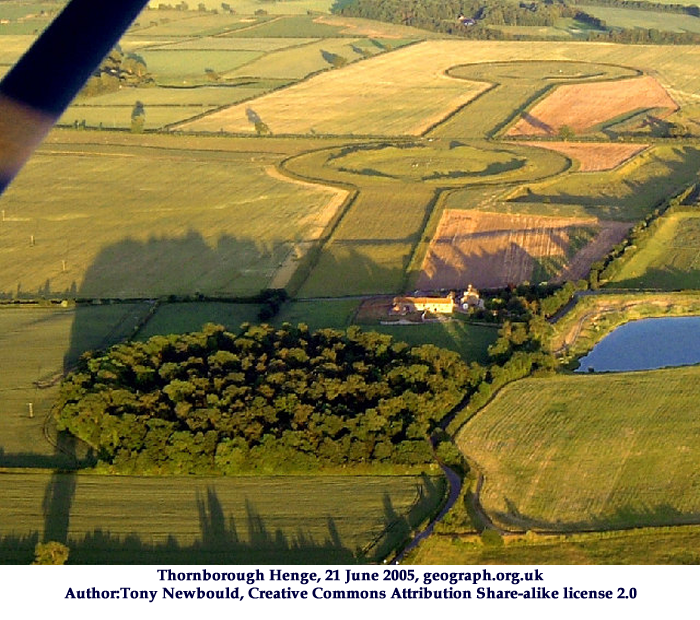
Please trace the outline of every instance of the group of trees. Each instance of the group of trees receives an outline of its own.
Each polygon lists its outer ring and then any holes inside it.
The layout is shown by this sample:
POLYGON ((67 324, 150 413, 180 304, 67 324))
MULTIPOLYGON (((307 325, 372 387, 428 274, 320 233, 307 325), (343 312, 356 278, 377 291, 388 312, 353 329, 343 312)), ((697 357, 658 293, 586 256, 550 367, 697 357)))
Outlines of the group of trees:
POLYGON ((209 324, 201 332, 184 335, 156 336, 147 341, 119 345, 102 354, 85 354, 78 367, 62 384, 56 410, 59 429, 69 431, 92 447, 103 466, 112 471, 140 473, 187 473, 310 470, 322 467, 372 463, 421 464, 433 460, 427 437, 438 424, 484 378, 484 369, 475 364, 468 366, 454 353, 429 345, 411 348, 384 335, 354 329, 309 331, 307 327, 286 325, 281 328, 244 325, 237 334, 209 324))
MULTIPOLYGON (((418 0, 344 0, 336 2, 332 10, 340 14, 414 26, 424 29, 479 39, 497 39, 528 38, 521 34, 512 34, 498 29, 497 26, 554 26, 563 18, 572 18, 593 28, 584 35, 590 40, 629 43, 662 44, 695 44, 700 42, 700 34, 691 32, 674 32, 655 29, 609 27, 605 22, 571 0, 538 0, 514 2, 507 0, 439 0, 428 3, 418 0)), ((656 10, 687 14, 693 16, 700 16, 700 9, 694 6, 653 4, 644 2, 621 2, 617 0, 592 0, 585 5, 605 5, 650 10, 650 5, 656 10)), ((534 32, 533 37, 542 36, 534 32)))
POLYGON ((81 96, 88 97, 115 91, 124 86, 140 86, 154 83, 154 78, 148 71, 145 59, 134 52, 124 53, 119 46, 116 46, 103 61, 90 78, 81 92, 81 96))

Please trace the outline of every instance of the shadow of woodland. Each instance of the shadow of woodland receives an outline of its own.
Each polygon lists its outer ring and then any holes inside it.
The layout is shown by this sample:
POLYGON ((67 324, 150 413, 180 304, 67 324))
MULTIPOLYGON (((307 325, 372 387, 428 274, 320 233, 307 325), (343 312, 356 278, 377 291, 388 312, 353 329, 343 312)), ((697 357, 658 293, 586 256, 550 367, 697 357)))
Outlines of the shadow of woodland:
MULTIPOLYGON (((253 500, 246 498, 244 528, 240 527, 233 515, 226 515, 215 489, 209 487, 204 494, 198 492, 195 499, 198 517, 198 539, 190 545, 182 545, 173 534, 161 542, 148 541, 138 534, 118 535, 98 527, 80 537, 70 535, 70 519, 77 486, 76 474, 55 472, 46 488, 42 505, 44 520, 44 533, 11 534, 0 537, 0 564, 28 564, 32 562, 34 547, 38 542, 57 541, 70 547, 69 564, 350 564, 369 561, 379 561, 407 539, 438 503, 443 493, 441 486, 425 475, 418 487, 418 497, 405 516, 397 512, 389 495, 385 493, 382 498, 384 525, 378 535, 362 549, 351 549, 344 544, 333 516, 318 517, 325 520, 327 532, 321 541, 300 527, 292 534, 269 526, 267 517, 259 512, 253 500), (248 534, 244 537, 241 533, 242 528, 248 534)), ((158 515, 154 498, 154 509, 144 516, 158 515)))
POLYGON ((493 516, 499 522, 504 524, 508 527, 532 529, 556 533, 617 530, 645 527, 653 527, 679 525, 695 525, 700 524, 700 511, 684 512, 667 503, 619 506, 610 511, 594 518, 571 521, 558 520, 554 521, 533 518, 521 512, 514 501, 506 497, 504 500, 508 511, 493 511, 493 516))

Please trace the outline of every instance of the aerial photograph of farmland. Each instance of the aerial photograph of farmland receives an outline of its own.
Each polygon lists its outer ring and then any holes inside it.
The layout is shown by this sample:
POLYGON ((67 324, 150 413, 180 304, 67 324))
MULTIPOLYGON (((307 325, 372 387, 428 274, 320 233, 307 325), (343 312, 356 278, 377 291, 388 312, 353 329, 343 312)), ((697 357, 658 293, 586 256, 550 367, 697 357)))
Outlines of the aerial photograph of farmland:
MULTIPOLYGON (((216 0, 138 3, 138 15, 76 87, 77 95, 46 118, 15 93, 24 54, 40 46, 69 0, 0 0, 0 564, 700 564, 700 0, 216 0), (29 146, 6 115, 34 119, 47 130, 29 146)), ((26 91, 40 92, 50 70, 26 91)))

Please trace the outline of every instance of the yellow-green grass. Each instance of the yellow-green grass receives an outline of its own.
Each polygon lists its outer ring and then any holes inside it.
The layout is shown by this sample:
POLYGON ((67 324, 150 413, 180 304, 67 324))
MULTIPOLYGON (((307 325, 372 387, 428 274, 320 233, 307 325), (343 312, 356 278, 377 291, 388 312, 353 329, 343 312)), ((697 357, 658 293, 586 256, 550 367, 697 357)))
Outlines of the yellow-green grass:
MULTIPOLYGON (((440 73, 449 66, 443 41, 432 43, 417 44, 324 72, 296 85, 259 98, 252 105, 242 104, 183 125, 183 129, 199 131, 217 131, 222 125, 229 131, 253 132, 254 128, 247 120, 246 109, 251 106, 274 133, 370 134, 383 135, 420 134, 472 99, 486 86, 482 83, 473 83, 448 78, 440 73)), ((327 41, 272 54, 229 75, 301 76, 309 71, 331 66, 322 57, 321 50, 338 53, 349 60, 358 57, 348 46, 354 42, 345 40, 327 41)))
MULTIPOLYGON (((131 115, 134 105, 111 106, 73 105, 62 115, 58 122, 58 126, 69 127, 85 122, 86 126, 91 128, 112 129, 127 129, 131 127, 131 115)), ((146 109, 144 129, 149 130, 161 129, 165 126, 189 119, 218 107, 213 105, 199 104, 200 105, 151 106, 146 109)))
POLYGON ((411 529, 435 510, 445 491, 444 478, 433 476, 327 476, 200 478, 145 478, 68 474, 18 473, 0 473, 0 563, 28 563, 36 540, 64 540, 71 549, 70 563, 129 564, 321 564, 379 560, 407 537, 411 529))
POLYGON ((393 179, 409 183, 426 183, 443 188, 473 184, 507 184, 546 178, 562 173, 570 166, 570 162, 560 155, 550 156, 551 152, 529 148, 514 144, 496 144, 480 141, 466 142, 442 140, 437 139, 412 143, 383 143, 345 150, 330 156, 325 163, 326 169, 336 171, 337 180, 363 185, 372 180, 393 179))
POLYGON ((51 23, 52 19, 47 17, 39 17, 35 18, 12 22, 8 24, 4 24, 0 25, 0 36, 5 35, 29 35, 38 36, 51 23))
POLYGON ((221 75, 243 66, 259 58, 263 52, 254 50, 159 50, 150 49, 139 52, 146 62, 149 72, 153 74, 157 82, 174 82, 187 83, 193 80, 202 81, 206 79, 206 69, 211 69, 221 75))
POLYGON ((414 346, 426 344, 433 344, 440 347, 457 352, 466 362, 488 363, 488 347, 495 342, 498 336, 496 327, 474 325, 458 320, 448 322, 442 322, 411 325, 378 325, 366 326, 365 329, 390 335, 397 341, 402 341, 414 346))
POLYGON ((457 440, 460 449, 474 461, 485 478, 479 501, 493 520, 507 528, 550 531, 595 530, 696 523, 700 504, 700 477, 696 464, 700 451, 700 420, 697 415, 700 396, 700 366, 666 370, 599 375, 564 376, 542 379, 526 379, 507 386, 460 431, 457 440))
POLYGON ((626 288, 649 288, 671 290, 700 288, 700 213, 676 213, 663 218, 658 229, 642 248, 633 255, 623 266, 620 272, 611 281, 611 286, 626 288))
POLYGON ((316 22, 315 16, 303 15, 294 15, 290 16, 280 16, 242 32, 232 32, 228 35, 235 38, 240 35, 258 37, 295 37, 306 38, 311 37, 326 38, 337 37, 341 28, 322 23, 316 22))
MULTIPOLYGON (((314 73, 332 68, 332 64, 326 58, 333 58, 328 54, 342 56, 348 63, 359 59, 363 56, 352 49, 357 46, 360 40, 336 38, 329 38, 310 43, 268 53, 259 59, 225 74, 226 79, 249 77, 255 77, 283 79, 302 79, 314 73)), ((381 51, 375 48, 374 53, 381 51)))
POLYGON ((579 5, 582 10, 604 21, 608 27, 654 29, 662 31, 700 33, 700 18, 683 13, 657 12, 645 10, 639 10, 609 6, 593 6, 579 5))
POLYGON ((260 82, 253 81, 237 85, 230 85, 187 87, 148 87, 124 89, 78 100, 73 107, 100 106, 129 106, 130 113, 136 101, 140 101, 144 104, 147 115, 151 106, 207 106, 216 107, 232 103, 261 94, 267 89, 276 87, 285 82, 271 81, 260 82))
POLYGON ((240 36, 235 38, 218 36, 214 37, 206 37, 188 38, 182 41, 158 46, 157 50, 200 50, 223 51, 237 51, 244 50, 268 52, 311 43, 315 41, 315 38, 271 37, 253 37, 251 33, 245 32, 246 36, 240 36))
POLYGON ((42 11, 46 11, 55 12, 58 7, 57 3, 45 2, 32 2, 7 0, 0 3, 0 19, 4 19, 15 20, 38 14, 42 11))
POLYGON ((610 220, 627 221, 639 220, 670 196, 697 179, 697 171, 700 166, 700 149, 694 146, 671 145, 648 149, 620 168, 609 172, 575 173, 541 185, 532 187, 511 198, 511 202, 518 203, 513 209, 520 210, 520 203, 534 204, 536 208, 548 209, 548 204, 571 206, 573 212, 582 208, 587 214, 610 220))
POLYGON ((403 563, 407 564, 504 565, 641 565, 696 564, 700 561, 700 554, 696 551, 700 545, 700 528, 696 526, 681 526, 665 528, 643 528, 626 531, 572 534, 565 536, 540 536, 521 539, 510 543, 507 537, 503 547, 488 547, 481 544, 473 537, 432 536, 425 540, 403 563))
POLYGON ((0 374, 0 465, 46 465, 54 453, 54 446, 46 440, 43 429, 46 418, 57 395, 57 385, 64 370, 76 361, 84 351, 112 344, 130 335, 149 309, 149 303, 67 307, 0 307, 0 354, 4 360, 0 374), (32 418, 28 403, 32 403, 32 418))
POLYGON ((234 30, 247 28, 261 21, 266 21, 269 17, 256 17, 222 14, 205 14, 189 11, 144 11, 137 20, 140 26, 131 29, 128 34, 152 37, 192 36, 206 36, 225 33, 234 30))
MULTIPOLYGON (((268 2, 262 3, 258 0, 235 0, 231 5, 238 14, 247 15, 251 15, 261 8, 272 15, 281 14, 288 15, 305 14, 309 11, 320 12, 327 12, 333 4, 333 0, 286 0, 282 2, 268 2)), ((222 9, 220 0, 202 0, 207 9, 211 10, 215 9, 221 12, 222 9)), ((149 8, 156 9, 161 4, 159 0, 151 0, 149 3, 149 8)), ((147 15, 157 15, 159 11, 148 11, 147 15)))
POLYGON ((308 325, 311 330, 317 330, 323 328, 331 328, 344 329, 350 325, 360 302, 356 299, 317 299, 313 300, 298 300, 284 305, 277 316, 269 321, 278 326, 286 322, 296 325, 302 323, 308 325))
POLYGON ((203 325, 210 323, 220 324, 232 331, 237 331, 242 323, 247 322, 257 323, 260 306, 256 304, 230 303, 219 302, 193 302, 189 303, 162 303, 154 315, 137 335, 138 340, 145 340, 155 335, 176 333, 180 334, 189 332, 200 331, 203 325))
POLYGON ((450 69, 448 75, 456 79, 488 83, 491 88, 459 112, 428 134, 435 137, 471 138, 488 136, 506 127, 509 122, 516 119, 533 98, 543 95, 559 84, 621 79, 637 75, 637 71, 625 67, 587 62, 561 62, 550 60, 532 61, 492 62, 458 66, 450 69))
MULTIPOLYGON (((0 292, 13 293, 19 285, 27 293, 49 290, 60 295, 73 290, 80 296, 137 297, 194 293, 238 295, 253 294, 268 285, 277 269, 298 241, 312 241, 319 233, 319 222, 328 218, 325 210, 338 208, 338 190, 288 180, 273 171, 282 154, 265 154, 265 150, 304 148, 303 140, 291 145, 275 141, 262 141, 257 154, 254 142, 218 140, 202 141, 185 137, 117 135, 84 132, 82 144, 51 142, 36 154, 3 197, 4 221, 0 225, 0 252, 4 268, 0 283, 0 292), (98 143, 109 141, 124 142, 124 146, 98 143), (211 150, 194 150, 197 143, 211 150), (141 142, 159 147, 136 146, 141 142)), ((76 132, 70 139, 79 140, 81 132, 76 132)))
MULTIPOLYGON (((0 64, 14 64, 36 39, 35 35, 5 35, 0 37, 0 64)), ((0 27, 0 35, 3 35, 2 25, 0 27)))

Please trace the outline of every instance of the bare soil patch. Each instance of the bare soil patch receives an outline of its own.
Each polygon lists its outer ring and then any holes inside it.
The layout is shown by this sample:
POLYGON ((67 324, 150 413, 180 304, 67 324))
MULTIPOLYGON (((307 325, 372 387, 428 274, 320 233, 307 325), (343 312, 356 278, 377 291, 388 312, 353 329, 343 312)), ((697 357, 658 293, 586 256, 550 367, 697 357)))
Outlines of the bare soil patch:
POLYGON ((654 110, 655 117, 665 116, 677 110, 678 106, 663 87, 651 75, 643 77, 617 81, 564 85, 557 88, 548 96, 523 115, 521 119, 509 130, 507 135, 512 136, 538 135, 547 136, 557 135, 562 127, 567 126, 577 133, 585 133, 605 122, 630 113, 654 110))
POLYGON ((646 149, 648 145, 642 144, 594 143, 550 142, 525 142, 526 145, 549 149, 563 154, 578 161, 580 172, 593 172, 611 170, 621 165, 646 149))
POLYGON ((631 224, 580 217, 565 218, 530 215, 504 214, 472 211, 448 210, 443 214, 436 234, 428 250, 417 285, 424 289, 459 288, 472 284, 478 288, 495 288, 527 281, 579 279, 587 275, 590 264, 608 252, 612 246, 623 238, 631 224))

